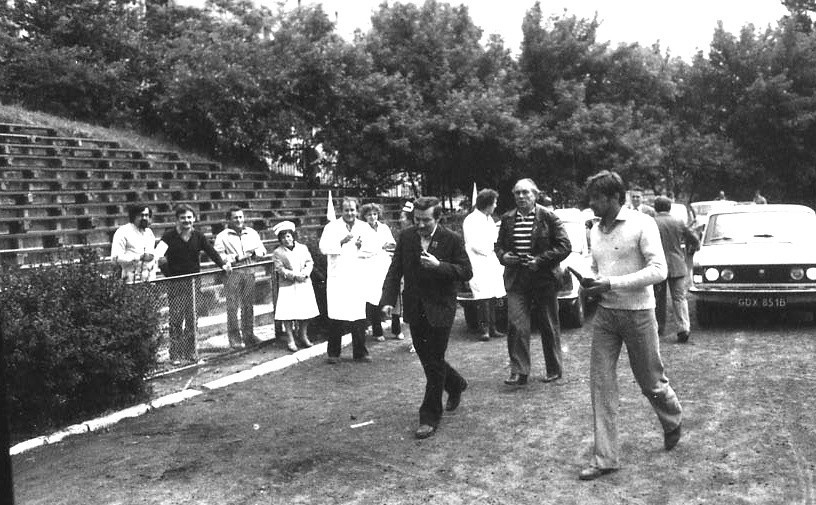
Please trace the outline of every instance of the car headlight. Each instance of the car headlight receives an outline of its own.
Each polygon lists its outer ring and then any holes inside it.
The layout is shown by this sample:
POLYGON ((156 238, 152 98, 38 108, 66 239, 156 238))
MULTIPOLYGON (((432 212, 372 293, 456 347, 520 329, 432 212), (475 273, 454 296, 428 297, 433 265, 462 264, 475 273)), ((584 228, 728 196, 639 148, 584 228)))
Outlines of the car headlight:
POLYGON ((803 279, 805 275, 805 272, 803 268, 799 267, 795 267, 790 270, 790 275, 791 279, 795 281, 799 281, 803 279))
POLYGON ((730 281, 734 279, 734 274, 733 270, 726 268, 721 271, 720 276, 724 281, 730 281))
POLYGON ((811 267, 807 269, 805 273, 807 278, 812 281, 816 280, 816 267, 811 267))
POLYGON ((710 282, 712 282, 718 280, 720 274, 718 270, 715 268, 709 268, 705 270, 705 279, 710 282))

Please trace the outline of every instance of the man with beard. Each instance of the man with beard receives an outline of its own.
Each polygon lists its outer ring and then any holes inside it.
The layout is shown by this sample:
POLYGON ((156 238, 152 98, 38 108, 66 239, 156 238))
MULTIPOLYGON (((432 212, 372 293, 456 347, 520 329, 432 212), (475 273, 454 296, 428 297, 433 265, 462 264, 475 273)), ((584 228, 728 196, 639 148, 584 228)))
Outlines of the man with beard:
POLYGON ((152 217, 152 210, 144 204, 136 203, 128 207, 128 223, 120 226, 114 234, 111 246, 111 260, 120 266, 122 278, 129 283, 151 281, 155 279, 155 247, 156 241, 154 233, 149 227, 152 217))

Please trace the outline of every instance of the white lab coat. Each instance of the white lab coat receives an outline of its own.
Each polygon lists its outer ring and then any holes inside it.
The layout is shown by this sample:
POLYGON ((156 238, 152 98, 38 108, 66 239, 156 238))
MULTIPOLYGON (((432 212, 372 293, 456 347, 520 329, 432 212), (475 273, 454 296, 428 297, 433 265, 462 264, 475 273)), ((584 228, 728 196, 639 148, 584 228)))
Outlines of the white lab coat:
POLYGON ((364 245, 363 255, 371 250, 371 256, 364 260, 365 264, 364 275, 364 281, 366 293, 366 302, 374 305, 378 305, 382 295, 382 289, 384 280, 391 263, 393 254, 386 251, 382 248, 387 244, 396 244, 390 228, 385 223, 379 222, 376 230, 370 227, 370 232, 367 236, 368 243, 364 245))
POLYGON ((319 242, 319 248, 322 253, 327 256, 327 305, 328 317, 335 320, 352 321, 365 319, 366 290, 364 281, 365 259, 373 253, 365 247, 357 248, 356 237, 363 237, 363 243, 370 243, 366 239, 367 235, 373 232, 369 225, 360 220, 355 220, 351 232, 356 238, 341 245, 341 241, 349 232, 345 222, 342 217, 329 223, 325 226, 319 242))
POLYGON ((463 220, 463 232, 466 251, 471 262, 473 272, 473 276, 469 283, 474 299, 478 300, 505 297, 506 293, 503 280, 504 268, 500 263, 494 251, 494 247, 498 236, 498 228, 493 218, 476 209, 463 220))

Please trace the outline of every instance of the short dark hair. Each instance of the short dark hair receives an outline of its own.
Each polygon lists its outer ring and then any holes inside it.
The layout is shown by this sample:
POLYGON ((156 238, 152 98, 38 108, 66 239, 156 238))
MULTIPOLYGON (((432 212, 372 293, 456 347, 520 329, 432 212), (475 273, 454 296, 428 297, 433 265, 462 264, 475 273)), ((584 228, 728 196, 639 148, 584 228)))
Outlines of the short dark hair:
POLYGON ((141 203, 135 203, 130 205, 129 205, 127 209, 129 222, 134 222, 137 217, 139 217, 146 208, 152 218, 152 209, 145 204, 141 203))
POLYGON ((234 207, 230 207, 225 216, 227 220, 231 219, 233 211, 234 212, 244 212, 244 209, 241 208, 236 206, 232 206, 234 207))
POLYGON ((475 206, 478 210, 483 211, 489 206, 496 202, 498 196, 498 192, 492 189, 487 188, 478 192, 475 202, 475 206))
POLYGON ((656 212, 666 212, 671 210, 671 201, 668 197, 664 196, 657 196, 654 201, 654 208, 656 212))
POLYGON ((196 212, 194 208, 187 204, 177 204, 174 208, 174 214, 176 218, 187 212, 191 212, 195 218, 196 212))
POLYGON ((433 218, 438 220, 442 214, 442 208, 440 200, 438 198, 431 196, 425 196, 417 199, 414 203, 414 211, 421 210, 425 210, 433 208, 433 218))
POLYGON ((619 202, 622 206, 626 200, 626 191, 624 182, 620 175, 615 171, 604 170, 586 179, 586 194, 598 193, 605 196, 611 197, 617 193, 619 202))
POLYGON ((285 234, 291 234, 293 238, 293 240, 297 241, 298 236, 297 235, 297 231, 293 230, 286 229, 281 231, 277 234, 278 241, 282 243, 282 239, 285 234))
POLYGON ((380 205, 374 202, 369 203, 365 204, 360 208, 360 216, 365 217, 368 213, 376 212, 380 216, 382 216, 382 209, 380 205))

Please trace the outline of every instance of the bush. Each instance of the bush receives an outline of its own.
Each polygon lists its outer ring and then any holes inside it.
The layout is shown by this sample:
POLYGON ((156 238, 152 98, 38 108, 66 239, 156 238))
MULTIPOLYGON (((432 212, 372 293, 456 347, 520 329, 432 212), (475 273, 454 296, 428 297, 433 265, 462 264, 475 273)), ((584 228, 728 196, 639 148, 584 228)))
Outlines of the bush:
POLYGON ((37 433, 143 399, 148 392, 143 377, 156 367, 159 333, 158 297, 151 285, 127 285, 92 253, 83 253, 79 263, 66 262, 32 269, 4 266, 0 270, 0 298, 3 347, 5 352, 11 431, 19 436, 37 433))

